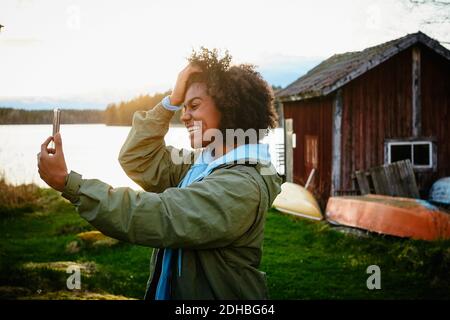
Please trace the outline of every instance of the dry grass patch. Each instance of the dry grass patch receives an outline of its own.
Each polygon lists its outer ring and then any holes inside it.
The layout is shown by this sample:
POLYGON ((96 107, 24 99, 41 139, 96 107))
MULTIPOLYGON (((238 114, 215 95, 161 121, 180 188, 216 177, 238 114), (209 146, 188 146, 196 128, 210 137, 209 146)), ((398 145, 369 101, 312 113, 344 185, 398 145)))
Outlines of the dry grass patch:
POLYGON ((26 269, 45 269, 62 272, 66 272, 69 267, 78 267, 84 276, 88 276, 94 274, 98 269, 94 262, 89 262, 81 263, 70 261, 59 261, 55 262, 44 262, 38 263, 32 262, 26 263, 22 266, 26 269))

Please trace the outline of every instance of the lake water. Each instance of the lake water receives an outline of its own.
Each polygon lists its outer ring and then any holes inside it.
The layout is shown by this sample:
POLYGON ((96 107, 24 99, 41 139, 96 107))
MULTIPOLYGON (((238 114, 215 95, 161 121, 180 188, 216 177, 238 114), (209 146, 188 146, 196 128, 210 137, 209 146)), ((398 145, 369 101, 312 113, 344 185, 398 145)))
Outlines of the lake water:
MULTIPOLYGON (((95 178, 107 183, 114 187, 126 186, 135 189, 142 189, 125 175, 117 159, 120 149, 126 139, 131 127, 108 126, 100 124, 84 124, 82 125, 61 125, 61 132, 65 157, 68 169, 76 171, 83 175, 83 178, 95 178)), ((0 125, 0 172, 10 184, 34 183, 43 187, 48 187, 46 183, 40 179, 37 167, 37 154, 40 150, 40 146, 52 132, 52 125, 0 125)), ((179 148, 191 149, 187 131, 183 126, 171 126, 165 138, 166 144, 179 148)), ((282 144, 283 138, 283 129, 275 129, 262 141, 269 144, 272 161, 280 174, 284 174, 284 170, 279 159, 281 155, 277 153, 276 144, 282 144)))

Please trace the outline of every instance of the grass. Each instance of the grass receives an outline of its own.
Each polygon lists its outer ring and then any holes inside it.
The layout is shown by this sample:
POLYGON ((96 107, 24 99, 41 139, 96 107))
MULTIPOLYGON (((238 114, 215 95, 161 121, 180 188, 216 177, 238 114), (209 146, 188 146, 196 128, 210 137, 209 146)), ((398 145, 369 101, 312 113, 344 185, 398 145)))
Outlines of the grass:
MULTIPOLYGON (((268 212, 261 270, 267 272, 270 297, 274 299, 450 299, 450 241, 425 242, 368 234, 357 236, 336 231, 325 222, 317 222, 295 219, 272 210, 268 212), (369 276, 366 272, 368 265, 378 265, 381 270, 381 290, 367 290, 366 281, 369 276)), ((0 299, 105 299, 142 298, 148 275, 148 266, 151 248, 122 243, 105 246, 82 246, 80 250, 67 250, 68 245, 80 240, 78 233, 93 230, 91 226, 79 216, 71 205, 52 190, 37 188, 38 198, 31 198, 27 211, 18 206, 0 209, 0 299), (70 291, 66 289, 66 280, 69 274, 53 266, 67 261, 92 266, 94 271, 88 276, 82 274, 82 291, 70 291)))
POLYGON ((269 279, 269 290, 273 299, 450 299, 450 241, 427 242, 368 234, 364 237, 346 234, 337 231, 324 222, 319 223, 306 220, 298 220, 271 211, 267 220, 263 262, 261 268, 267 272, 269 279), (369 265, 378 265, 381 271, 381 290, 368 290, 366 282, 370 274, 366 272, 369 265))
POLYGON ((33 184, 26 184, 17 186, 13 186, 6 183, 3 172, 0 172, 0 212, 3 216, 11 214, 19 214, 33 211, 40 207, 40 199, 42 199, 39 188, 33 184))

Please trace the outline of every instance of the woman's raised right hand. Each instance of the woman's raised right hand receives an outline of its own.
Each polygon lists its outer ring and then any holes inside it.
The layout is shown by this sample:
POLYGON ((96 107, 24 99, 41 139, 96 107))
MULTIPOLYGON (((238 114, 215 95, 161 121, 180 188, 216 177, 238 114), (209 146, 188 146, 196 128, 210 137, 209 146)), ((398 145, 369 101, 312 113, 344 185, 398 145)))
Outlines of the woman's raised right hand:
POLYGON ((194 73, 199 73, 203 71, 200 66, 190 63, 178 74, 177 81, 170 97, 170 101, 171 105, 177 106, 181 105, 184 101, 185 94, 187 89, 186 85, 190 75, 194 73))

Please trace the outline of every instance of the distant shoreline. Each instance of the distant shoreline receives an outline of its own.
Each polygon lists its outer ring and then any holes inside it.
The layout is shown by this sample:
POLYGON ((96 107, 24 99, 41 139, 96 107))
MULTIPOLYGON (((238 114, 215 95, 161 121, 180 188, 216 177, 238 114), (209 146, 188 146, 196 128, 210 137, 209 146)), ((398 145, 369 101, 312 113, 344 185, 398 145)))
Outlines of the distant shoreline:
MULTIPOLYGON (((109 127, 130 127, 131 129, 131 125, 110 125, 103 123, 61 123, 61 126, 78 125, 103 125, 109 127)), ((24 123, 4 124, 0 123, 0 126, 17 126, 21 125, 25 126, 36 125, 45 125, 50 126, 53 124, 51 123, 24 123)), ((185 127, 185 125, 181 123, 170 123, 170 127, 185 127)))
MULTIPOLYGON (((129 108, 124 107, 118 108, 109 106, 106 110, 98 110, 88 109, 84 110, 68 109, 62 109, 61 120, 61 124, 104 124, 108 126, 131 126, 133 114, 137 111, 144 111, 152 108, 146 109, 139 106, 133 106, 129 108)), ((30 110, 7 108, 0 108, 0 125, 12 125, 43 124, 53 124, 53 110, 30 110)), ((171 120, 171 124, 181 124, 179 117, 180 117, 179 111, 171 120)))

